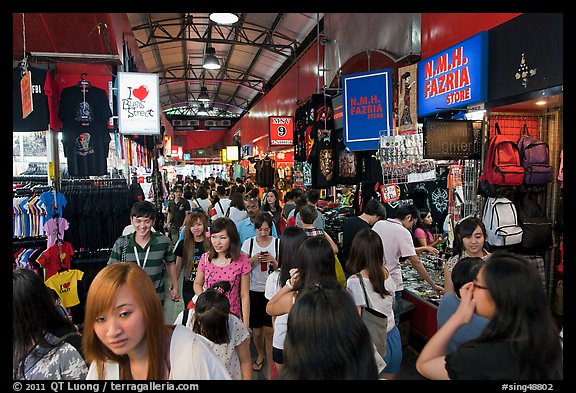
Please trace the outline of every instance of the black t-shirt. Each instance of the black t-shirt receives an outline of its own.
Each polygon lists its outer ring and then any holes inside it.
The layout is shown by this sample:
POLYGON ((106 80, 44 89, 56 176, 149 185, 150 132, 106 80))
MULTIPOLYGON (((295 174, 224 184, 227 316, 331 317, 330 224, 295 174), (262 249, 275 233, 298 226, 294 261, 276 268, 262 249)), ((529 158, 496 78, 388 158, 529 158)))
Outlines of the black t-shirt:
POLYGON ((172 220, 170 221, 171 226, 179 229, 183 224, 186 216, 186 212, 190 210, 190 204, 186 199, 181 197, 178 202, 170 201, 168 205, 168 211, 171 215, 172 220))
POLYGON ((360 181, 360 170, 357 155, 354 151, 349 150, 342 140, 337 139, 333 149, 335 153, 335 164, 337 174, 335 184, 357 185, 360 181))
POLYGON ((75 129, 81 125, 83 126, 96 124, 102 126, 107 126, 107 122, 112 114, 108 101, 108 97, 105 91, 99 88, 91 86, 84 93, 81 88, 76 86, 70 86, 62 90, 60 102, 59 116, 63 123, 63 134, 69 129, 75 129))
POLYGON ((106 123, 102 124, 94 123, 87 127, 69 128, 63 129, 62 140, 64 154, 67 158, 68 170, 69 175, 74 176, 97 176, 107 174, 107 159, 109 150, 110 136, 106 123))
POLYGON ((498 341, 473 344, 462 344, 457 350, 446 356, 446 369, 451 380, 519 380, 521 376, 518 366, 518 359, 515 355, 511 342, 498 341))
POLYGON ((43 131, 48 130, 50 118, 49 113, 48 99, 45 93, 45 85, 48 71, 32 67, 27 68, 31 72, 32 86, 32 90, 33 110, 26 118, 22 118, 21 92, 20 83, 22 77, 21 72, 22 70, 20 67, 13 68, 13 132, 20 132, 43 131))
MULTIPOLYGON (((194 256, 193 267, 189 276, 190 277, 184 278, 183 289, 191 289, 193 292, 193 283, 196 276, 197 268, 198 268, 198 264, 203 253, 205 253, 204 242, 195 242, 194 247, 194 256)), ((184 241, 182 240, 177 243, 177 245, 174 250, 174 254, 182 258, 183 256, 183 251, 184 241)))
POLYGON ((335 181, 335 160, 333 148, 333 140, 332 135, 333 131, 329 129, 318 129, 316 132, 313 145, 307 161, 312 165, 312 186, 315 188, 327 188, 336 184, 335 181))

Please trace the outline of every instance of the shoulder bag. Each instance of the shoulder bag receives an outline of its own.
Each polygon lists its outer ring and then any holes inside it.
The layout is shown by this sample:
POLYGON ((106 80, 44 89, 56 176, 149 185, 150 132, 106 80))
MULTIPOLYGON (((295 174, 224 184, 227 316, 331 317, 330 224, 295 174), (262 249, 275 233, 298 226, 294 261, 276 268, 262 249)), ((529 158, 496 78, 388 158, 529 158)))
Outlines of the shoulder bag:
POLYGON ((387 328, 388 320, 386 315, 378 311, 371 308, 363 279, 360 273, 356 273, 363 290, 366 302, 366 306, 363 306, 361 312, 361 317, 369 332, 376 349, 382 358, 385 359, 386 351, 387 328))
POLYGON ((126 262, 126 254, 128 243, 128 239, 126 236, 124 239, 124 243, 122 247, 121 260, 121 262, 126 262))

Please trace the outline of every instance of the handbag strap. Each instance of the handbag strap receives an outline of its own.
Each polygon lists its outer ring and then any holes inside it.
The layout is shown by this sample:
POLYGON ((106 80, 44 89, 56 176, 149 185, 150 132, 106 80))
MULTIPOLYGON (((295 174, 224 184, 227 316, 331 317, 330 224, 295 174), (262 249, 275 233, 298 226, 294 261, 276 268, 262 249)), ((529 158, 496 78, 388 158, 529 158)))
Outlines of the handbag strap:
POLYGON ((121 258, 121 262, 126 262, 126 252, 128 244, 128 237, 125 237, 124 240, 124 242, 122 250, 121 258))
POLYGON ((371 308, 368 297, 367 292, 365 288, 365 286, 362 275, 360 273, 356 273, 357 278, 358 277, 363 290, 366 302, 368 308, 371 308))

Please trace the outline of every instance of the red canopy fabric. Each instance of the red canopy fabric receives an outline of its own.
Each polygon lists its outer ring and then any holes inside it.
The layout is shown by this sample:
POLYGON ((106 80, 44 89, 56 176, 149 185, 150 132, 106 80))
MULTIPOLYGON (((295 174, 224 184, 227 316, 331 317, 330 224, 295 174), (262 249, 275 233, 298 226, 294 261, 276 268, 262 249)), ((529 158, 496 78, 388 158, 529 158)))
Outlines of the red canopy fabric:
POLYGON ((215 144, 223 139, 228 131, 229 130, 218 130, 214 131, 189 131, 185 133, 186 137, 183 151, 187 151, 191 149, 195 149, 204 148, 215 144))

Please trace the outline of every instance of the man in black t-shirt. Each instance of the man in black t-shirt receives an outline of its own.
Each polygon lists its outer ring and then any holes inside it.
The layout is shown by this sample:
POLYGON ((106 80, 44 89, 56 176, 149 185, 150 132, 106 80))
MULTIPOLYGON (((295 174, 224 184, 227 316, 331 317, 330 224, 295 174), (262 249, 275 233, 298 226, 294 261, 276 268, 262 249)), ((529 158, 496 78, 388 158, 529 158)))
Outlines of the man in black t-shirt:
POLYGON ((349 274, 356 272, 348 272, 346 265, 352 243, 355 236, 361 229, 370 228, 379 220, 386 219, 386 211, 384 205, 374 197, 367 202, 364 212, 360 215, 347 218, 344 222, 343 227, 343 237, 342 254, 340 259, 346 272, 349 274))
POLYGON ((174 200, 169 202, 168 207, 168 211, 166 223, 169 232, 169 236, 172 240, 175 245, 179 237, 179 231, 183 224, 186 216, 186 213, 190 211, 190 204, 183 196, 183 190, 181 186, 176 186, 173 191, 174 193, 174 200))

